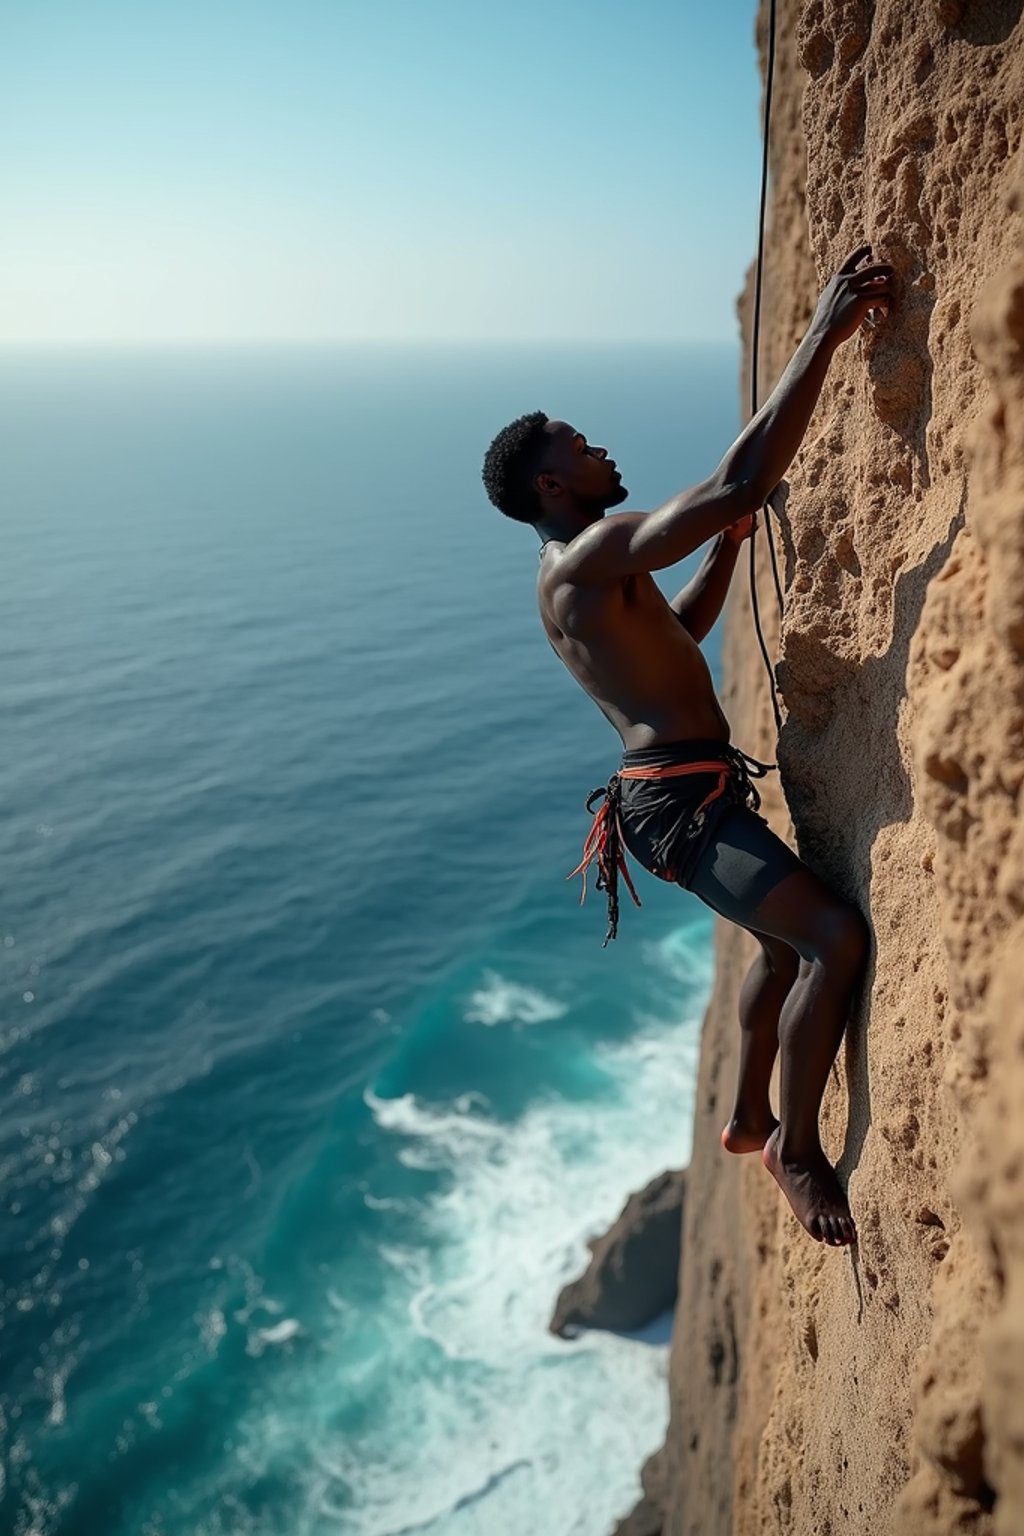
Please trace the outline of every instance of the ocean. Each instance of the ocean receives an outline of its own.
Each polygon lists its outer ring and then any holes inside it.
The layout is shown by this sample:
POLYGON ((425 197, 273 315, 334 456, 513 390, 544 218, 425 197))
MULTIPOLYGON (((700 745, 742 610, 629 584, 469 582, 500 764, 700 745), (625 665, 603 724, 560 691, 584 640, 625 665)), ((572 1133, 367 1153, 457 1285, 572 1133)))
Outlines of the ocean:
MULTIPOLYGON (((0 1203, 0 1531, 32 1536, 603 1536, 640 1495, 639 1468, 666 1430, 668 1321, 634 1336, 588 1333, 568 1342, 546 1332, 556 1296, 633 1189, 689 1155, 699 1029, 713 974, 713 916, 697 899, 638 871, 641 911, 623 894, 620 940, 604 949, 605 897, 567 882, 589 824, 583 799, 617 764, 619 740, 548 649, 536 613, 537 536, 489 507, 478 477, 486 443, 509 418, 537 408, 568 419, 616 456, 634 507, 649 507, 710 471, 739 428, 737 347, 527 346, 57 352, 0 354, 0 662, 3 907, 0 913, 0 1203)), ((673 592, 700 560, 657 576, 673 592)), ((720 684, 719 629, 704 646, 720 684)))

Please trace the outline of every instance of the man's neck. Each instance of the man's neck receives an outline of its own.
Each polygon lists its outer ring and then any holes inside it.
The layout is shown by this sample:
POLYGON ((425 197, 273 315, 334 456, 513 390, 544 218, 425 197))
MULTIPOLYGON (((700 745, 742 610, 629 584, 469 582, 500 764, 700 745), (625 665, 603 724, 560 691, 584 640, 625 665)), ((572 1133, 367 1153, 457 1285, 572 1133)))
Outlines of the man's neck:
POLYGON ((541 547, 553 541, 568 543, 577 535, 596 522, 601 520, 604 514, 603 509, 592 512, 581 511, 575 516, 560 517, 557 521, 544 520, 534 525, 542 541, 541 547))

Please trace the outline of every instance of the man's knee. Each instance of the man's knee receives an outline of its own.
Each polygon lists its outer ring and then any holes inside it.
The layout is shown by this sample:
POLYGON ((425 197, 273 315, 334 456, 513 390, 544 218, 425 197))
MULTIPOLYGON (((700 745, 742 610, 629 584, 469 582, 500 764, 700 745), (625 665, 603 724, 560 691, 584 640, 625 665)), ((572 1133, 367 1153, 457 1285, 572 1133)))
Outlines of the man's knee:
POLYGON ((776 977, 790 984, 797 979, 800 966, 800 956, 790 945, 761 936, 759 940, 763 952, 764 962, 768 970, 776 977))
POLYGON ((833 972, 840 971, 852 976, 861 970, 866 961, 870 942, 870 929, 862 913, 853 904, 841 903, 823 910, 815 924, 811 944, 815 960, 833 972))

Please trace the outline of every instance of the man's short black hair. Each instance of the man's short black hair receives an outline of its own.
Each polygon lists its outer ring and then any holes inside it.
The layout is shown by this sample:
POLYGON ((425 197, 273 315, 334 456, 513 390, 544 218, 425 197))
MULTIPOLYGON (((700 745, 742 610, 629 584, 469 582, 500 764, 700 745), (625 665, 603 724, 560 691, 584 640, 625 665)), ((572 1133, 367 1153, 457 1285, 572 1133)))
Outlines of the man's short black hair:
POLYGON ((489 500, 505 515, 515 520, 531 524, 535 522, 541 510, 531 481, 543 442, 543 429, 549 419, 545 413, 536 411, 517 418, 496 435, 485 455, 482 477, 489 500))

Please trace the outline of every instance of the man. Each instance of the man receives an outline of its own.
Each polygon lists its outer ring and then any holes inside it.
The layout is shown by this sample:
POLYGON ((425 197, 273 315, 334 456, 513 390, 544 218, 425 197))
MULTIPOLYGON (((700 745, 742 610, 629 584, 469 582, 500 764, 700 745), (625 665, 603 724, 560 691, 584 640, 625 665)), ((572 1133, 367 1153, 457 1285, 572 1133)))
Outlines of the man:
POLYGON ((609 893, 610 938, 616 933, 618 872, 631 884, 619 840, 650 872, 692 890, 716 912, 756 935, 761 947, 741 992, 741 1061, 735 1109, 720 1139, 733 1154, 758 1150, 804 1228, 817 1240, 839 1247, 857 1240, 848 1202, 819 1141, 820 1103, 867 953, 868 926, 858 910, 827 888, 756 812, 761 802, 751 781, 769 769, 730 744, 730 730, 699 647, 722 608, 739 547, 754 529, 757 511, 784 476, 807 429, 834 351, 877 310, 887 314, 892 295, 892 267, 865 264, 872 247, 862 246, 824 288, 809 328, 778 385, 709 478, 650 513, 606 513, 628 494, 608 453, 570 425, 537 412, 517 419, 496 436, 485 457, 484 482, 491 501, 507 516, 534 525, 541 538, 538 602, 548 640, 568 669, 619 733, 625 753, 604 794, 578 871, 598 859, 598 885, 609 893), (714 535, 717 543, 695 578, 669 603, 649 573, 676 563, 714 535), (779 1120, 769 1101, 770 1072, 781 1049, 779 1120))

